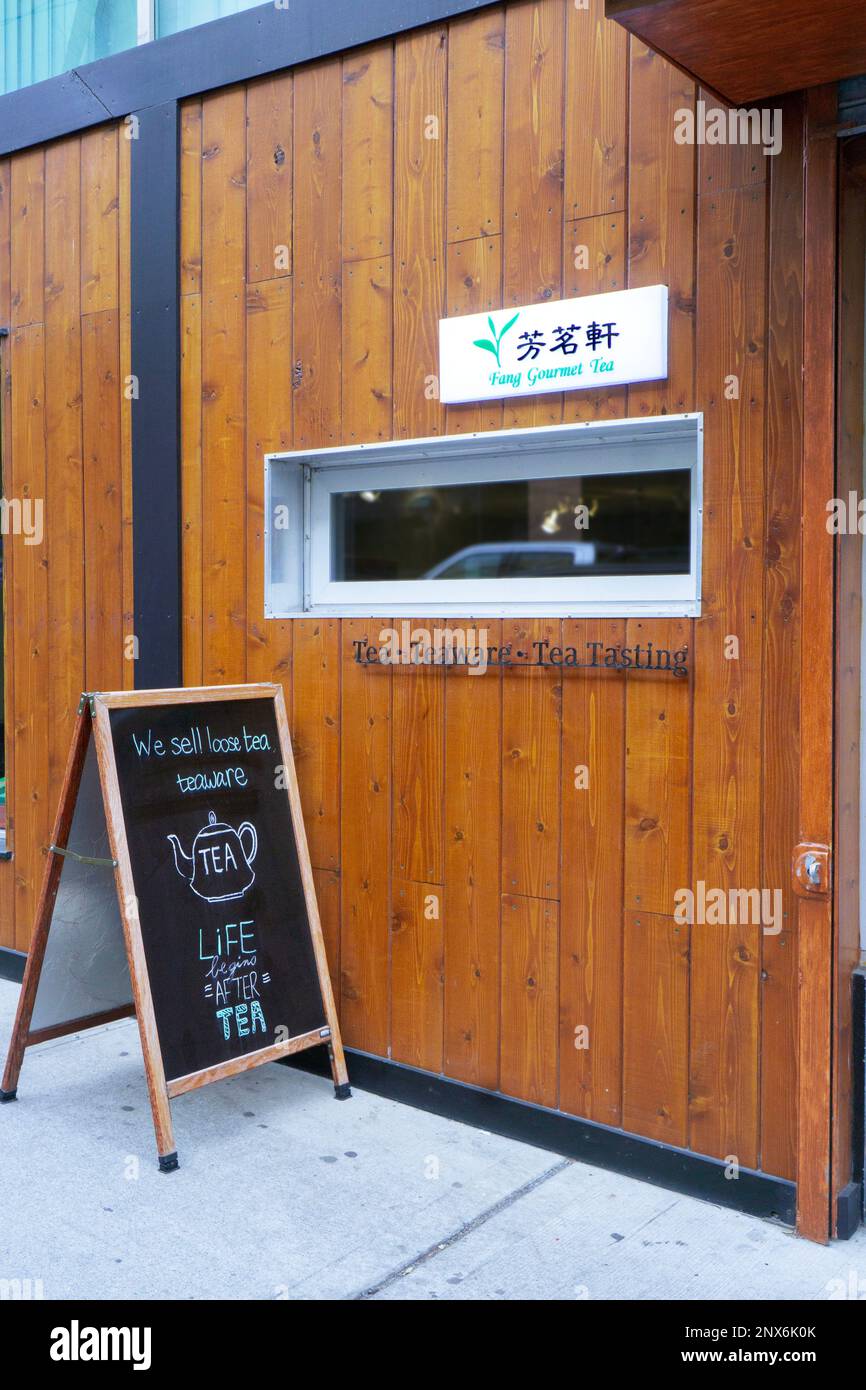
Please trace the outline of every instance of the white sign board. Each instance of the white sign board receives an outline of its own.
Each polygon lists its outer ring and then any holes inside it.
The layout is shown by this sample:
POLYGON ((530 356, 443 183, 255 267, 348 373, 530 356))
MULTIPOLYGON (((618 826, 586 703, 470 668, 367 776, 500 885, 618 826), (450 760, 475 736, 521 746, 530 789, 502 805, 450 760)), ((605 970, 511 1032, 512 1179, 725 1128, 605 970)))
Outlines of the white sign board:
POLYGON ((442 403, 451 404, 620 385, 662 379, 667 376, 668 318, 668 288, 664 284, 440 320, 440 396, 442 403))

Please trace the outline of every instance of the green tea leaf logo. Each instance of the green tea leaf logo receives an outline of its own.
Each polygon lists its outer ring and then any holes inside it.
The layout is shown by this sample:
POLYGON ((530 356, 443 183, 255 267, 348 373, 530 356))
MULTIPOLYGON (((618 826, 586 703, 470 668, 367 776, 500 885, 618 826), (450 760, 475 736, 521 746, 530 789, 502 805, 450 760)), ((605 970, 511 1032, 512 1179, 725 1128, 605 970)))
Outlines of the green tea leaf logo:
POLYGON ((504 326, 498 333, 492 316, 488 316, 488 322, 493 340, 484 338, 475 340, 473 345, 494 355, 497 362, 497 366, 501 368, 500 351, 501 342, 506 333, 515 325, 519 317, 519 311, 504 326))

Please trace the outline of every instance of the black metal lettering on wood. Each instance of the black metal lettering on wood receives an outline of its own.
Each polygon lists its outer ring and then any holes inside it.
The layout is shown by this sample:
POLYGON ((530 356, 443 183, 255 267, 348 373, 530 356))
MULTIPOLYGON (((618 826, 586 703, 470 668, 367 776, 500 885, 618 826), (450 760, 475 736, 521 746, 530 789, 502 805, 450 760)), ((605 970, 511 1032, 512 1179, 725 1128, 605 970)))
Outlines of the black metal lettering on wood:
POLYGON ((394 629, 385 629, 375 644, 366 638, 353 641, 353 660, 364 667, 417 666, 468 667, 471 673, 482 674, 489 669, 553 668, 559 670, 615 670, 633 673, 666 674, 684 678, 689 672, 689 649, 687 645, 673 651, 648 641, 634 646, 606 645, 600 642, 586 642, 583 654, 574 646, 556 646, 547 641, 533 641, 523 650, 507 644, 498 647, 487 643, 485 629, 479 627, 455 637, 456 630, 448 629, 419 636, 413 634, 403 642, 394 629))

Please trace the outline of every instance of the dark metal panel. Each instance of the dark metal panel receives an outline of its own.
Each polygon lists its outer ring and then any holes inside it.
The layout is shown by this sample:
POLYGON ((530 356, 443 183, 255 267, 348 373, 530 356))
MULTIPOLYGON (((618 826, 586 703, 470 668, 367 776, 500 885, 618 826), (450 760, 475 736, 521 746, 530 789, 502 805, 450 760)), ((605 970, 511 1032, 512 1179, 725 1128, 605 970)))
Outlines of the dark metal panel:
POLYGON ((285 10, 271 3, 152 42, 82 67, 74 72, 0 98, 0 155, 115 117, 330 55, 392 35, 491 6, 496 0, 350 0, 292 0, 285 10))
POLYGON ((77 71, 69 72, 0 97, 0 156, 106 121, 111 115, 77 71))
POLYGON ((866 966, 861 966, 852 975, 853 997, 852 1042, 853 1056, 853 1076, 852 1080, 853 1098, 853 1179, 859 1183, 863 1183, 866 1164, 866 966))
POLYGON ((837 1239, 842 1240, 850 1239, 857 1231, 861 1224, 863 1197, 862 1188, 860 1183, 849 1182, 838 1195, 836 1202, 836 1225, 835 1234, 837 1239))
MULTIPOLYGON (((859 1217, 866 1220, 864 1201, 866 1197, 866 1122, 866 966, 861 966, 852 975, 853 997, 852 1034, 853 1066, 852 1086, 853 1092, 852 1115, 853 1134, 852 1177, 859 1203, 859 1217)), ((849 1225, 852 1230, 857 1227, 852 1215, 849 1225)))
POLYGON ((138 641, 135 688, 172 687, 182 685, 181 642, 181 576, 179 254, 179 107, 171 101, 138 113, 138 137, 132 141, 131 182, 131 357, 139 397, 132 404, 132 450, 134 633, 138 641))
MULTIPOLYGON (((742 1168, 736 1181, 728 1179, 726 1163, 559 1112, 546 1109, 347 1048, 350 1085, 405 1104, 612 1171, 754 1215, 793 1226, 796 1213, 796 1188, 792 1182, 742 1168)), ((280 1064, 289 1065, 324 1076, 329 1074, 328 1052, 323 1046, 281 1060, 280 1064)))

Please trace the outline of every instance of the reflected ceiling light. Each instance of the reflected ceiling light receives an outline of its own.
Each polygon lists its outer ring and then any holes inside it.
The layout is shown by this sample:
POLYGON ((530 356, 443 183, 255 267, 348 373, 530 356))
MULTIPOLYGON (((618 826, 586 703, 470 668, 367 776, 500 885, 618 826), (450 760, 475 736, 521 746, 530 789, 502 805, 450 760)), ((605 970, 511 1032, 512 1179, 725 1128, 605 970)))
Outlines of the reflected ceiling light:
POLYGON ((372 503, 378 501, 380 497, 380 492, 372 491, 362 491, 360 494, 361 499, 368 503, 372 503))

